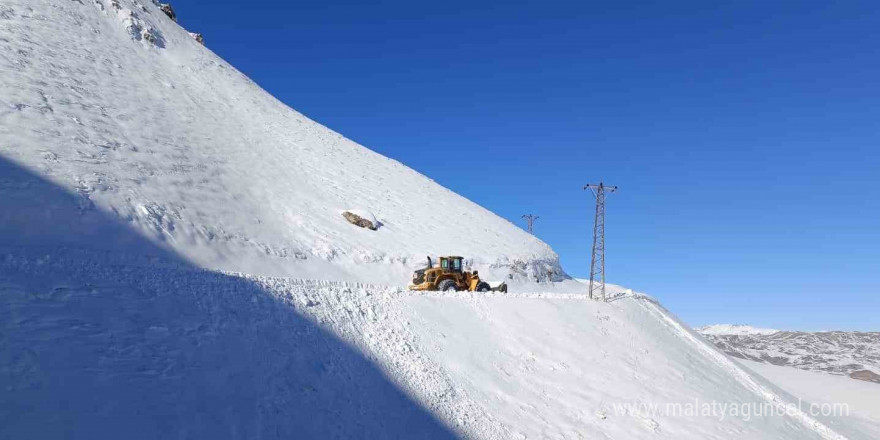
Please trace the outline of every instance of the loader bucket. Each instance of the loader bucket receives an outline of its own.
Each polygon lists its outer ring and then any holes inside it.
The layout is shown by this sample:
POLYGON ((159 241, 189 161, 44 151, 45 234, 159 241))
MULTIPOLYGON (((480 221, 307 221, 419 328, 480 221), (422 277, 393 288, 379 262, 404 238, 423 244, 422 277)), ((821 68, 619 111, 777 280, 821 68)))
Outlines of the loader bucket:
POLYGON ((496 291, 505 293, 508 292, 507 284, 503 282, 501 284, 491 289, 492 291, 496 291))

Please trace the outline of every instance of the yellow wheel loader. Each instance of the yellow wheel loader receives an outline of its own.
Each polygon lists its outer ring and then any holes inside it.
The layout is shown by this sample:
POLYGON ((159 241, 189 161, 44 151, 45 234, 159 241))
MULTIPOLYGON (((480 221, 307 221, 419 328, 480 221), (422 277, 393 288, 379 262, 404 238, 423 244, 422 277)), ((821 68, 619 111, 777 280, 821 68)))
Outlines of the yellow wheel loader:
POLYGON ((432 260, 428 256, 428 266, 413 273, 412 283, 407 287, 411 290, 422 291, 476 291, 481 292, 496 291, 507 292, 506 282, 495 288, 490 287, 489 283, 481 280, 477 271, 463 271, 462 256, 442 256, 439 266, 434 266, 432 260))

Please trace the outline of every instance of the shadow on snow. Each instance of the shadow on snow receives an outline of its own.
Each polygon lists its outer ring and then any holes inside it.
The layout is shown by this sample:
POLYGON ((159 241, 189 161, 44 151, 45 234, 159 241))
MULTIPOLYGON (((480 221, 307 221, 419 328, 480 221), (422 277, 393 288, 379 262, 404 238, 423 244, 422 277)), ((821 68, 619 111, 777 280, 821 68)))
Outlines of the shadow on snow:
POLYGON ((296 310, 248 280, 202 270, 133 231, 122 222, 92 206, 88 198, 67 191, 0 156, 0 408, 0 438, 422 438, 454 438, 455 434, 385 377, 380 369, 356 350, 300 315, 296 310))

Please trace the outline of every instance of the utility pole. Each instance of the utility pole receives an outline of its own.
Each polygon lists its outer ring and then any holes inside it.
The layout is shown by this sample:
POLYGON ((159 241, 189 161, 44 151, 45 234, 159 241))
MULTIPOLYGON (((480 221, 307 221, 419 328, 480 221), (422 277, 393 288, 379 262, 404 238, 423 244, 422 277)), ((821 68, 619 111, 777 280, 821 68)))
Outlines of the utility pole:
POLYGON ((531 234, 533 234, 533 228, 534 222, 540 217, 531 214, 527 214, 522 216, 522 218, 526 220, 527 224, 527 231, 531 234))
POLYGON ((589 184, 584 186, 584 190, 590 189, 596 200, 596 207, 593 234, 593 240, 591 264, 589 292, 590 298, 601 296, 602 301, 606 301, 605 288, 605 202, 606 192, 611 193, 615 192, 619 188, 616 186, 606 186, 601 182, 598 184, 589 184))

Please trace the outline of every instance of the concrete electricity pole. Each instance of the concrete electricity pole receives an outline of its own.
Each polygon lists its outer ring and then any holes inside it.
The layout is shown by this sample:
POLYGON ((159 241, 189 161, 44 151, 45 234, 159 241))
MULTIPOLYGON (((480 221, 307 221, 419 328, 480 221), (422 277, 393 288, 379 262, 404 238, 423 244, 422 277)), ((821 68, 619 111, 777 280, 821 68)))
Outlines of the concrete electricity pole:
POLYGON ((615 186, 606 186, 601 182, 598 184, 589 184, 583 187, 584 190, 590 189, 596 200, 596 207, 593 234, 593 240, 591 264, 589 292, 590 298, 601 296, 602 301, 606 301, 605 288, 605 202, 606 192, 612 193, 619 189, 615 186))
POLYGON ((526 220, 527 224, 527 231, 531 234, 533 234, 533 228, 534 222, 540 217, 531 214, 527 214, 522 216, 522 218, 526 220))

